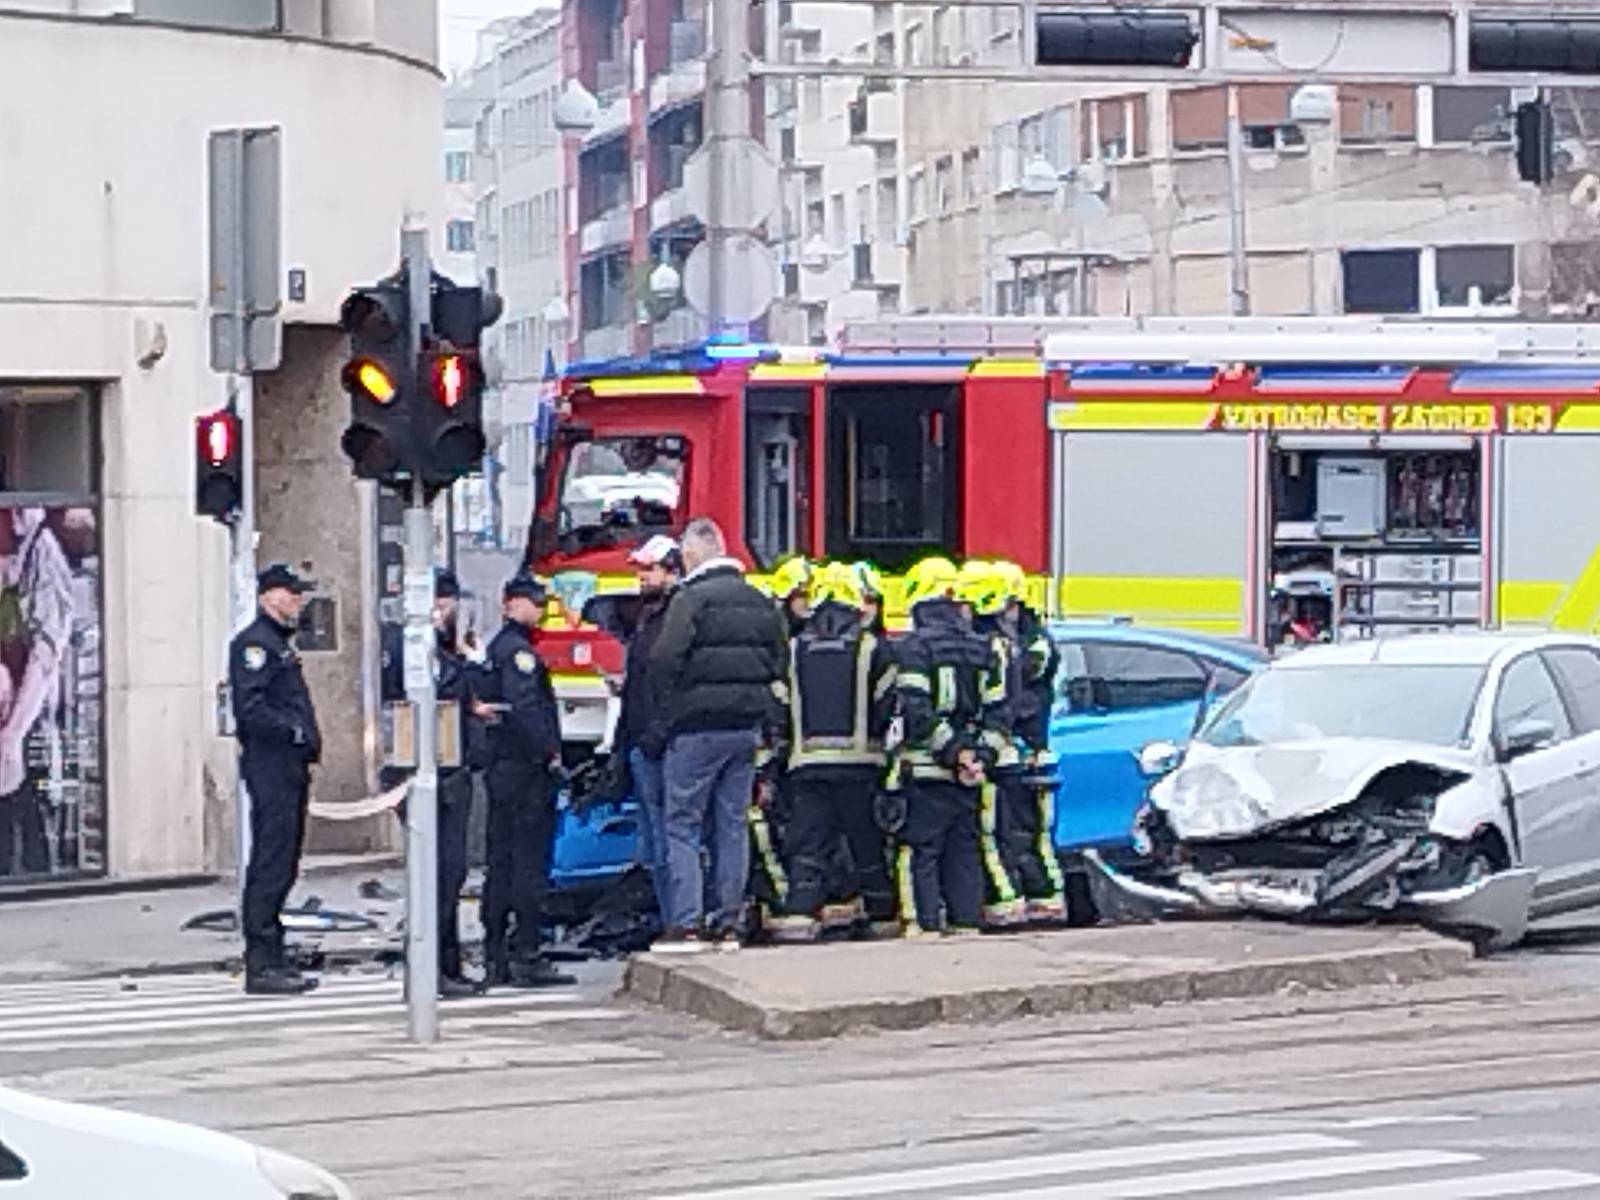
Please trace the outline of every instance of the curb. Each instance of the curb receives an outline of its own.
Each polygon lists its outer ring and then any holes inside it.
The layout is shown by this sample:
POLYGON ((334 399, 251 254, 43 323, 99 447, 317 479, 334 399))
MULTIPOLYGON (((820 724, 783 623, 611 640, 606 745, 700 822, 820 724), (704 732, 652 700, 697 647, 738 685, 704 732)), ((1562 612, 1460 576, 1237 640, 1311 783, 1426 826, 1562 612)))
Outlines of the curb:
POLYGON ((626 971, 621 993, 660 1007, 707 1020, 728 1029, 782 1041, 819 1040, 865 1030, 903 1031, 942 1023, 985 1023, 1024 1017, 1106 1012, 1210 1000, 1271 996, 1291 987, 1327 991, 1379 984, 1400 985, 1434 980, 1466 972, 1475 956, 1471 946, 1442 939, 1429 943, 1346 951, 1312 957, 1288 957, 1203 968, 1148 972, 1103 979, 997 988, 809 1007, 764 1003, 753 989, 721 973, 712 962, 670 963, 649 955, 633 958, 626 971))

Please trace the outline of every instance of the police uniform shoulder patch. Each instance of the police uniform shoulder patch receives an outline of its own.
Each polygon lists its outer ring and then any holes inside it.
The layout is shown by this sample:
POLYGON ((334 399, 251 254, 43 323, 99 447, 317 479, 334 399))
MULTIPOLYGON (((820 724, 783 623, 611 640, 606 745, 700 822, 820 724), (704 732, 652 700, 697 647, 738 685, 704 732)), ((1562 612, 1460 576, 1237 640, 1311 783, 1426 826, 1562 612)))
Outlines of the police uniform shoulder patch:
POLYGON ((267 659, 266 651, 262 647, 254 645, 244 647, 243 656, 243 661, 246 668, 252 671, 260 671, 266 663, 267 659))
POLYGON ((519 650, 514 654, 513 661, 517 669, 524 674, 532 674, 535 668, 536 660, 532 652, 527 650, 519 650))

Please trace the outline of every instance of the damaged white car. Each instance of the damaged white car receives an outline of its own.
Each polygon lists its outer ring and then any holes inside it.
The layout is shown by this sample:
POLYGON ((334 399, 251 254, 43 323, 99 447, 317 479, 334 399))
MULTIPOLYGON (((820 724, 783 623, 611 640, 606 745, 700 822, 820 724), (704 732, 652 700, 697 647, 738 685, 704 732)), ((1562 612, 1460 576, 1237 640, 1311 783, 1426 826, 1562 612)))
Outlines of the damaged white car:
POLYGON ((1387 912, 1469 938, 1486 949, 1519 942, 1531 924, 1600 904, 1600 641, 1575 636, 1472 634, 1403 637, 1312 648, 1273 664, 1211 713, 1185 753, 1165 744, 1148 747, 1140 759, 1157 781, 1135 827, 1142 861, 1122 870, 1087 853, 1096 904, 1107 917, 1244 912, 1290 917, 1346 918, 1387 912))

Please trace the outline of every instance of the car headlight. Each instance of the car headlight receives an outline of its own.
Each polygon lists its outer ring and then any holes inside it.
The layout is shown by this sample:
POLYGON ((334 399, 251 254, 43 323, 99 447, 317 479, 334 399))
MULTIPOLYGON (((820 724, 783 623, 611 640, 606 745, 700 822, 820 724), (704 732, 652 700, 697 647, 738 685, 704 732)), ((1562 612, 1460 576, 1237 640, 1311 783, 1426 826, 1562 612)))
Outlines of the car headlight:
POLYGON ((256 1165, 262 1176, 288 1200, 354 1200, 353 1193, 331 1174, 308 1162, 264 1147, 256 1147, 256 1165))

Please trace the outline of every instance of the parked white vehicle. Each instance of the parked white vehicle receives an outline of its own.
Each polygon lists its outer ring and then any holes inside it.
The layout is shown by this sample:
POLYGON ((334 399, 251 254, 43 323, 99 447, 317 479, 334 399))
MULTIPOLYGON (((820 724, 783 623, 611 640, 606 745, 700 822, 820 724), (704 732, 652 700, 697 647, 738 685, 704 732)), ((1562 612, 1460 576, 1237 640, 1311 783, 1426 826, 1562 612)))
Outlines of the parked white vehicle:
POLYGON ((327 1171, 301 1160, 228 1135, 185 1124, 100 1107, 45 1099, 0 1086, 0 1198, 22 1200, 221 1200, 351 1200, 352 1192, 327 1171))
POLYGON ((1144 767, 1159 779, 1137 821, 1136 838, 1147 857, 1143 867, 1120 872, 1091 854, 1091 878, 1102 913, 1143 916, 1232 911, 1311 917, 1394 912, 1496 949, 1519 942, 1531 924, 1600 904, 1600 640, 1570 635, 1480 634, 1376 639, 1308 649, 1274 663, 1212 712, 1186 752, 1163 744, 1145 749, 1144 767))

